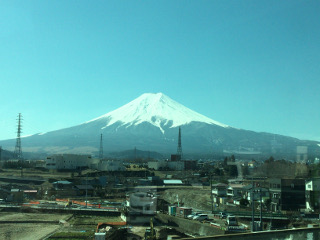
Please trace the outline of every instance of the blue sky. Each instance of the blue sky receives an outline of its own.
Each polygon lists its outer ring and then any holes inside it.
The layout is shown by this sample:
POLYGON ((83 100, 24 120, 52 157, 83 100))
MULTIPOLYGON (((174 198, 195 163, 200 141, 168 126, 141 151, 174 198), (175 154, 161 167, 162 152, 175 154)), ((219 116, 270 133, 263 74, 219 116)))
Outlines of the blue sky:
POLYGON ((102 115, 123 105, 146 92, 162 92, 187 107, 215 120, 237 128, 281 134, 305 139, 320 140, 320 1, 262 1, 239 0, 231 1, 186 1, 48 1, 12 1, 0 1, 0 82, 1 86, 0 101, 0 139, 14 138, 16 134, 16 119, 19 112, 23 114, 23 131, 25 135, 54 130, 79 124, 102 115))

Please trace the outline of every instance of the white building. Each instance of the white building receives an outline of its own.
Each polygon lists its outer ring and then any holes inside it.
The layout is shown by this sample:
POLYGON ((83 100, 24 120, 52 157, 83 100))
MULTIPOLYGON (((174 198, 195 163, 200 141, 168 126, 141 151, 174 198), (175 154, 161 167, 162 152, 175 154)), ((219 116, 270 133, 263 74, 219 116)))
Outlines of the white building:
POLYGON ((306 209, 309 211, 319 211, 320 207, 320 179, 316 178, 318 179, 315 179, 307 180, 305 184, 305 190, 306 205, 306 209))
POLYGON ((159 170, 160 168, 164 169, 163 168, 167 167, 167 165, 165 161, 151 161, 149 162, 148 163, 148 168, 150 169, 159 170))
POLYGON ((167 168, 171 170, 178 171, 184 170, 185 168, 185 161, 151 161, 153 162, 148 162, 148 168, 156 170, 159 170, 167 168))
POLYGON ((168 168, 171 170, 180 171, 185 169, 185 162, 183 161, 168 161, 167 164, 168 164, 168 168))
POLYGON ((46 168, 49 169, 56 169, 58 170, 69 169, 71 170, 84 168, 89 167, 92 161, 92 159, 90 155, 86 155, 66 154, 55 154, 57 155, 53 155, 46 158, 46 168))

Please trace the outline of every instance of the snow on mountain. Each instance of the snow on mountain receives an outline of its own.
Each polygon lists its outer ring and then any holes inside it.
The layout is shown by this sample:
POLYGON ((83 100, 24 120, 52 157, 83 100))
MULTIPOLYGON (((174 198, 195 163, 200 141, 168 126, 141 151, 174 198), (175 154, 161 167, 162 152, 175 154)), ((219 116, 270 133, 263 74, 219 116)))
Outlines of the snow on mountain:
POLYGON ((137 125, 143 122, 147 122, 157 127, 164 133, 162 126, 167 126, 171 128, 194 122, 200 122, 217 125, 226 128, 230 126, 218 122, 196 112, 171 99, 162 93, 146 93, 125 105, 113 111, 85 123, 88 123, 99 120, 100 121, 106 121, 106 125, 102 129, 112 125, 117 122, 121 122, 121 126, 125 126, 128 127, 133 125, 137 125))

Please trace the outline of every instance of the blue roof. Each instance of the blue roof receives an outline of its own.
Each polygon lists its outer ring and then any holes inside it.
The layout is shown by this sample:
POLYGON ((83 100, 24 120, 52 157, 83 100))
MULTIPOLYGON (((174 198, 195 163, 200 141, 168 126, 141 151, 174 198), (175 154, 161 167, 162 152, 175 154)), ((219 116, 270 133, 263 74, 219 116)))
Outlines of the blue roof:
POLYGON ((57 181, 52 184, 72 184, 72 182, 66 181, 57 181))
POLYGON ((163 180, 164 184, 183 184, 181 180, 177 180, 171 179, 173 180, 163 180))

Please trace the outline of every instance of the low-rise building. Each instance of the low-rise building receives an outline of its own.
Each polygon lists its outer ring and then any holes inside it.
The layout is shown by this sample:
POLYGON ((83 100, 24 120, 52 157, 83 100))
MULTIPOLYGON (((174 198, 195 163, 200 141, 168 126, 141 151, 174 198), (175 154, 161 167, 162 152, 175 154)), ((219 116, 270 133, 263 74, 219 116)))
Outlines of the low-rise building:
POLYGON ((166 167, 167 167, 167 165, 165 161, 151 161, 149 162, 148 163, 148 167, 149 169, 160 170, 166 167))
POLYGON ((176 186, 183 185, 183 184, 182 180, 176 179, 166 179, 168 180, 163 180, 163 184, 165 185, 176 186))
POLYGON ((305 179, 291 179, 289 178, 285 179, 281 179, 278 178, 274 179, 269 179, 269 187, 271 202, 271 211, 296 211, 305 208, 306 201, 305 200, 305 179))
POLYGON ((227 196, 230 198, 238 197, 242 197, 243 187, 245 187, 241 184, 230 184, 228 188, 227 189, 227 196))
POLYGON ((71 170, 87 168, 90 166, 92 159, 93 158, 89 155, 66 154, 55 154, 57 155, 53 155, 46 158, 46 167, 47 169, 66 170, 71 170))
POLYGON ((267 188, 265 188, 258 186, 251 187, 254 185, 250 184, 243 187, 244 192, 243 197, 243 198, 247 199, 250 203, 251 202, 253 198, 253 201, 260 201, 260 197, 262 201, 262 203, 265 199, 269 199, 269 189, 267 188))
POLYGON ((316 179, 314 179, 306 180, 305 186, 306 190, 305 199, 306 197, 306 210, 311 211, 319 212, 320 206, 320 179, 318 178, 316 179))
POLYGON ((227 189, 228 185, 223 183, 219 183, 217 184, 213 184, 212 187, 212 193, 214 197, 225 197, 227 194, 227 189))

